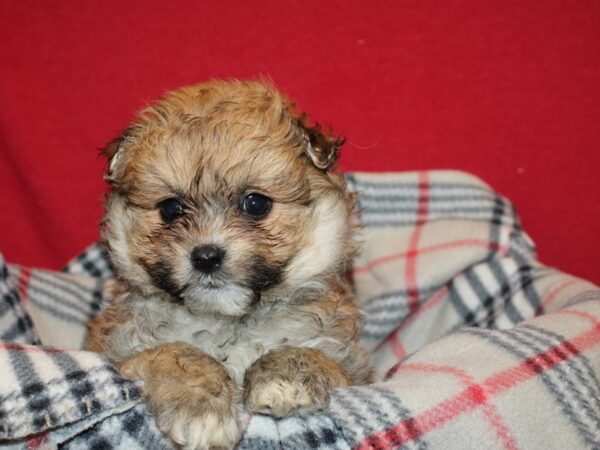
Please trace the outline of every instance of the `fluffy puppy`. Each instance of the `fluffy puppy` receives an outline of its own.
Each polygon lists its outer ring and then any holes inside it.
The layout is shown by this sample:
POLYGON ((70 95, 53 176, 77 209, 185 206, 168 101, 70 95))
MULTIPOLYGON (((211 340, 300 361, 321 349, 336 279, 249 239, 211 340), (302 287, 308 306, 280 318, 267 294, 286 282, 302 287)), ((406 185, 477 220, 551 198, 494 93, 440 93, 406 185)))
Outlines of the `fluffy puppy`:
POLYGON ((215 81, 176 90, 140 113, 123 135, 108 147, 109 169, 106 178, 110 185, 102 231, 118 276, 112 304, 90 324, 89 348, 107 356, 125 376, 143 381, 144 394, 161 430, 186 449, 231 448, 241 436, 238 420, 241 408, 278 417, 315 412, 327 405, 331 388, 369 382, 371 373, 358 342, 361 332, 360 318, 344 273, 355 251, 350 217, 355 205, 342 177, 332 171, 337 162, 342 140, 325 132, 297 110, 293 102, 265 81, 215 81))

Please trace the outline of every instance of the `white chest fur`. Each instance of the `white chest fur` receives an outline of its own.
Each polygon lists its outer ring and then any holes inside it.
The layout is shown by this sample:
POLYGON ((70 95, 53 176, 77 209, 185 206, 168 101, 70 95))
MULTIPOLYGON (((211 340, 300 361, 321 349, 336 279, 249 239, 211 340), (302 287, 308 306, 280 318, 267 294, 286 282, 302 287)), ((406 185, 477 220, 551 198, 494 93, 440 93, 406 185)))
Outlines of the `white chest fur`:
POLYGON ((242 384, 246 369, 257 359, 270 350, 286 345, 315 348, 321 348, 326 341, 326 347, 340 347, 346 344, 334 341, 324 333, 324 324, 316 317, 284 302, 259 305, 252 313, 240 318, 232 318, 210 314, 194 315, 185 307, 167 303, 159 299, 127 299, 132 320, 120 326, 111 336, 107 351, 109 358, 120 361, 146 349, 152 348, 163 343, 179 341, 190 343, 222 363, 236 383, 242 384))

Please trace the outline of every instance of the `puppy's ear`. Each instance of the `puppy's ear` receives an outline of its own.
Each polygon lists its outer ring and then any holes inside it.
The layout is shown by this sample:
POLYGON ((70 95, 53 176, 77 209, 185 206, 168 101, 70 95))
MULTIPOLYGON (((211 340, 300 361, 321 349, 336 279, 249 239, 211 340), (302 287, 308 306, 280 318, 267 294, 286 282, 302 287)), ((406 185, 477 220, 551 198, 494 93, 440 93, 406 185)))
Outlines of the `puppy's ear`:
POLYGON ((306 145, 305 152, 316 167, 322 170, 328 171, 335 168, 339 160, 341 147, 344 142, 344 138, 335 136, 329 132, 323 130, 319 124, 311 124, 304 115, 298 121, 299 128, 303 134, 306 145))
POLYGON ((128 138, 128 129, 122 135, 112 141, 100 151, 103 156, 107 157, 108 161, 108 170, 104 177, 107 182, 112 184, 116 180, 124 151, 123 150, 124 144, 128 138))

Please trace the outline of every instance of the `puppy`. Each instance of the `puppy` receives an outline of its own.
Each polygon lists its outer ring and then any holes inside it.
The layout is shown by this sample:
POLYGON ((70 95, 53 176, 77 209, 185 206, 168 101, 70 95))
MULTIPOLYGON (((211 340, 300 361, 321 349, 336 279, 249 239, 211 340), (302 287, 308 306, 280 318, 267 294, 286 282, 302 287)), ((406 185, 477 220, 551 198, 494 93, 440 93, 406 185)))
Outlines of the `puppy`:
POLYGON ((102 231, 117 274, 113 303, 90 324, 89 349, 103 353, 126 377, 141 380, 144 394, 160 429, 176 443, 188 449, 231 448, 240 438, 239 416, 243 406, 249 411, 278 417, 315 412, 327 406, 331 388, 369 382, 372 373, 359 344, 361 321, 344 274, 355 252, 351 219, 354 203, 342 177, 334 172, 342 140, 324 132, 267 81, 215 81, 176 90, 140 113, 125 133, 105 150, 110 163, 106 179, 110 185, 102 231))

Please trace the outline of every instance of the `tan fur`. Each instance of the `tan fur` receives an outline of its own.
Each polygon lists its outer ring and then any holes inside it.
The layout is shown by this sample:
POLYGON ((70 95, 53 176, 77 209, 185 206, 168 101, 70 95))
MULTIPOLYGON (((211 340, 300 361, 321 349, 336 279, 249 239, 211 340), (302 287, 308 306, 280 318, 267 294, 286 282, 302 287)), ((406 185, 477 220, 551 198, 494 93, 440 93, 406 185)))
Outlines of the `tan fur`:
POLYGON ((288 98, 264 81, 216 81, 177 90, 143 111, 123 135, 105 150, 110 160, 106 180, 111 184, 102 229, 119 279, 114 301, 101 316, 90 323, 89 348, 104 353, 124 374, 144 380, 145 394, 162 429, 178 443, 193 448, 231 446, 238 437, 236 385, 243 385, 247 408, 280 416, 324 408, 332 387, 369 382, 372 373, 358 344, 361 331, 360 318, 344 275, 355 250, 350 219, 354 206, 353 197, 346 191, 344 179, 333 171, 342 141, 311 122, 288 98), (217 245, 226 253, 217 273, 203 274, 192 267, 190 253, 198 245, 217 245), (240 210, 241 199, 250 192, 272 198, 272 209, 263 219, 251 219, 240 210), (185 204, 185 215, 166 224, 159 211, 159 202, 175 197, 185 204), (302 376, 292 376, 294 364, 302 364, 302 376), (208 405, 217 412, 209 416, 199 412, 208 405), (224 395, 211 388, 213 382, 228 392, 224 395), (190 398, 179 407, 174 406, 182 395, 190 398))
POLYGON ((351 385, 352 380, 338 365, 319 350, 303 348, 285 347, 269 352, 259 359, 246 371, 244 386, 244 402, 247 408, 253 412, 269 414, 279 417, 285 417, 292 413, 310 413, 326 407, 329 401, 329 391, 336 387, 351 385))
POLYGON ((161 430, 171 436, 176 443, 189 449, 214 447, 230 448, 237 440, 239 435, 238 416, 239 389, 231 380, 224 368, 215 360, 199 351, 191 345, 177 342, 161 345, 155 348, 138 353, 118 366, 121 373, 128 378, 143 380, 145 396, 161 430))

